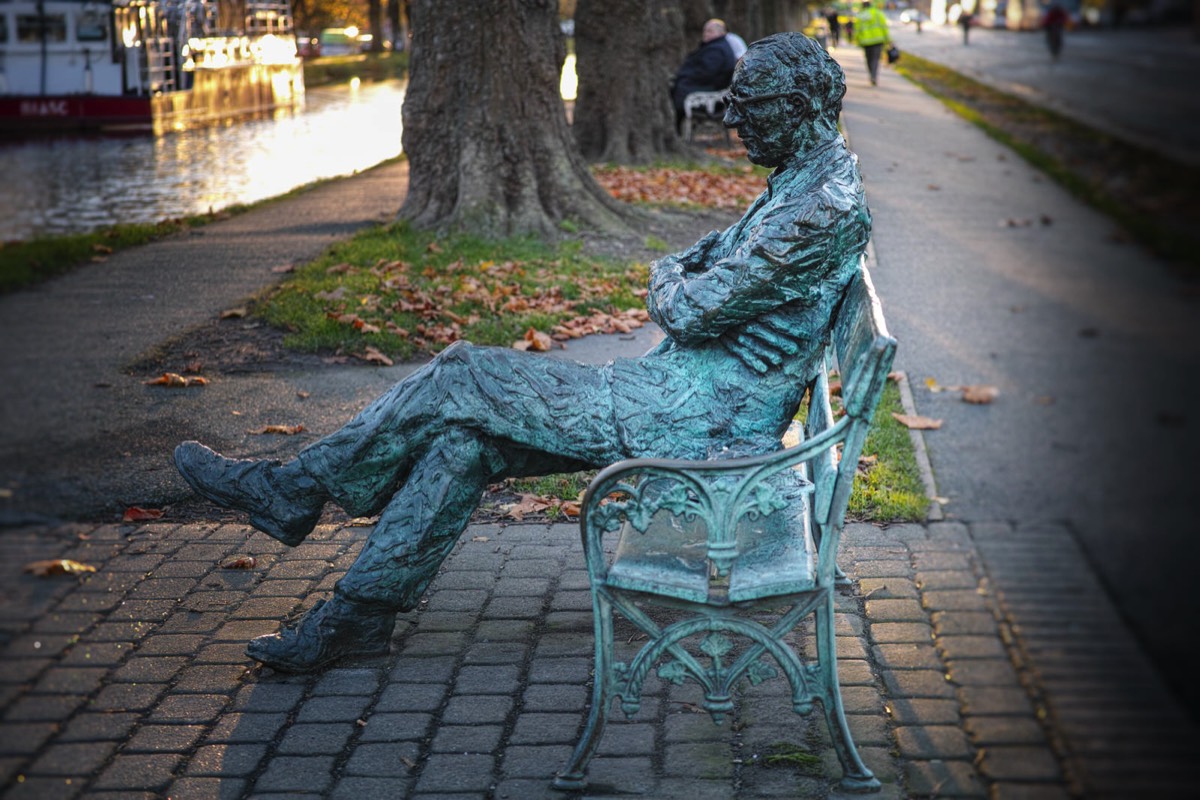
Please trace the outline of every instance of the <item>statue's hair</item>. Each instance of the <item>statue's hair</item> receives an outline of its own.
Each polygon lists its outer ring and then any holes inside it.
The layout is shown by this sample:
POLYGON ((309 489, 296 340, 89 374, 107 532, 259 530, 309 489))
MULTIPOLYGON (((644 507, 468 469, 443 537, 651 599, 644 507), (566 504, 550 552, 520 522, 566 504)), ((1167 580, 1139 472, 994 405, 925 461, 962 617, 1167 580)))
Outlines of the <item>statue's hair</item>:
POLYGON ((809 97, 812 110, 819 117, 836 125, 842 106, 842 100, 846 92, 845 76, 841 67, 815 39, 798 32, 786 32, 771 35, 752 43, 743 57, 743 62, 746 67, 765 61, 778 63, 781 82, 780 91, 796 88, 809 97))

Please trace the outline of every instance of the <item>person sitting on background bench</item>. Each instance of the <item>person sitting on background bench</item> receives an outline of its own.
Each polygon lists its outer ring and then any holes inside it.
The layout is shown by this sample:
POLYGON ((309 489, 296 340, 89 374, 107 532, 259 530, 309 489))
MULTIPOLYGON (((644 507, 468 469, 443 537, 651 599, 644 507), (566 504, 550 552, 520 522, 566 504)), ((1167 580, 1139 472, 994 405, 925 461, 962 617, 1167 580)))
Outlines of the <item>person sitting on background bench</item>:
POLYGON ((248 512, 251 525, 292 547, 314 530, 326 502, 333 500, 353 516, 381 515, 356 560, 335 586, 331 598, 314 606, 296 626, 251 641, 246 653, 279 671, 306 672, 350 655, 375 655, 387 652, 397 612, 414 608, 469 521, 487 484, 509 477, 597 468, 631 457, 707 458, 775 451, 829 342, 832 317, 868 243, 871 222, 857 163, 836 127, 846 86, 843 71, 817 42, 799 33, 780 33, 752 44, 734 73, 725 124, 738 130, 751 163, 775 168, 768 185, 739 222, 722 232, 712 231, 690 248, 652 263, 647 304, 651 317, 665 330, 665 339, 644 356, 589 365, 508 349, 456 343, 392 388, 342 428, 306 447, 290 462, 228 459, 193 441, 176 448, 176 467, 197 493, 220 505, 248 512))
POLYGON ((704 24, 701 45, 687 56, 675 75, 671 88, 672 98, 676 111, 676 126, 679 131, 685 116, 684 100, 688 94, 701 91, 724 91, 730 84, 737 59, 727 38, 727 31, 724 21, 717 19, 710 19, 704 24))

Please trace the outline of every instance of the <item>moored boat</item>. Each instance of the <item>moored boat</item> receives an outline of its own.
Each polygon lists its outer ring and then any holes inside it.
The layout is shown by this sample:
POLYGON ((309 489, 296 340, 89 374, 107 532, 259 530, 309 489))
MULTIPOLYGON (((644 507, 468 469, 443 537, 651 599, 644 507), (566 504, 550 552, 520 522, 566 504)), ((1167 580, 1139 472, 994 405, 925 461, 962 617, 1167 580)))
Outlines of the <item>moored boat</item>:
POLYGON ((303 78, 287 0, 0 0, 0 131, 17 135, 69 130, 141 130, 159 133, 206 125, 300 105, 304 96, 303 78))

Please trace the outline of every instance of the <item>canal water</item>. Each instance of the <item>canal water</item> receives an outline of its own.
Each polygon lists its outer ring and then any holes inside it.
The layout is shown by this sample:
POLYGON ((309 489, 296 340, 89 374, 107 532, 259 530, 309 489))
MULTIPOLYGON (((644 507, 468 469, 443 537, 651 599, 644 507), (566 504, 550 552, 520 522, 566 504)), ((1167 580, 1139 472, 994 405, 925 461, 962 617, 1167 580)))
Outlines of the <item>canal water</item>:
POLYGON ((314 180, 352 174, 400 154, 403 82, 390 81, 308 89, 304 110, 277 113, 276 117, 162 136, 62 138, 0 144, 0 241, 22 240, 44 235, 85 232, 116 223, 149 222, 218 210, 233 204, 252 202, 275 196, 314 180))

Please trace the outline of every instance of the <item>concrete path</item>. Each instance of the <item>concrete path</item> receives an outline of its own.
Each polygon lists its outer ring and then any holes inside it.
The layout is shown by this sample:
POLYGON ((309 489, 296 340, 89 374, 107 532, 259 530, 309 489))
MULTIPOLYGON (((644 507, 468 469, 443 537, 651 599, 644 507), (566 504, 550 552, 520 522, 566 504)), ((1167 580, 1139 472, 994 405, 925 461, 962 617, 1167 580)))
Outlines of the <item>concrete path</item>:
POLYGON ((1051 59, 1042 33, 973 28, 969 45, 963 46, 959 27, 924 25, 920 35, 913 26, 893 21, 889 26, 899 47, 952 68, 1002 90, 1073 117, 1093 127, 1166 154, 1185 163, 1200 165, 1200 91, 1200 47, 1188 26, 1075 30, 1066 33, 1063 52, 1057 63, 1051 59))
MULTIPOLYGON (((1192 437, 1194 350, 1186 327, 1188 304, 1150 258, 1105 238, 1111 227, 890 71, 875 91, 864 80, 859 52, 847 49, 846 128, 862 161, 876 223, 874 276, 920 411, 946 421, 926 437, 946 518, 924 525, 848 527, 842 563, 859 584, 838 600, 838 641, 845 697, 858 743, 885 785, 882 798, 1190 797, 1200 739, 1127 622, 1174 636, 1146 638, 1154 648, 1190 645, 1186 570, 1192 551, 1186 476, 1166 468, 1192 437), (995 404, 976 407, 922 387, 927 376, 942 384, 990 383, 1002 390, 995 404)), ((4 797, 288 797, 541 798, 584 718, 590 669, 591 616, 577 531, 573 525, 475 525, 466 532, 419 610, 403 616, 388 656, 340 665, 320 676, 296 679, 256 668, 242 653, 245 641, 314 603, 353 560, 370 527, 324 525, 300 548, 287 549, 241 524, 31 525, 0 533, 0 793, 4 797), (22 575, 24 563, 57 556, 79 559, 99 569, 83 579, 22 575), (251 569, 223 569, 220 563, 239 553, 256 557, 251 569)), ((612 721, 593 770, 593 797, 714 798, 829 797, 837 770, 819 722, 793 717, 773 681, 748 691, 732 725, 713 727, 688 690, 655 683, 639 718, 612 721), (822 760, 821 771, 767 766, 765 757, 778 742, 799 746, 822 760)), ((125 361, 189 325, 228 304, 203 267, 216 251, 182 242, 144 247, 135 279, 87 275, 47 285, 30 302, 0 301, 5 337, 78 307, 77 325, 37 330, 71 359, 58 384, 20 353, 3 355, 4 453, 34 454, 38 429, 19 421, 45 404, 86 416, 95 383, 118 384, 125 361), (175 297, 126 325, 113 315, 122 296, 175 297), (195 268, 154 282, 155 267, 186 263, 195 268), (27 379, 34 403, 11 387, 27 379), (191 290, 167 296, 177 279, 191 290)), ((270 266, 315 250, 267 251, 265 238, 286 238, 296 213, 283 206, 271 226, 252 215, 218 235, 239 246, 219 267, 231 283, 251 258, 255 273, 230 286, 231 304, 271 279, 270 266)), ((127 413, 128 430, 169 419, 164 440, 209 424, 211 410, 153 397, 132 379, 124 395, 96 413, 127 413)), ((305 377, 293 374, 230 382, 252 414, 281 413, 305 377)), ((370 175, 348 181, 313 212, 315 227, 340 217, 370 175)), ((327 405, 361 406, 370 387, 358 383, 327 405)), ((385 202, 348 218, 364 223, 393 212, 385 202)), ((640 352, 643 339, 614 344, 640 352)), ((612 356, 611 341, 588 358, 612 356)))

